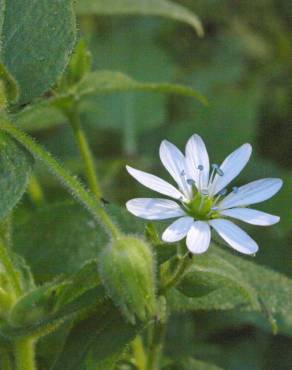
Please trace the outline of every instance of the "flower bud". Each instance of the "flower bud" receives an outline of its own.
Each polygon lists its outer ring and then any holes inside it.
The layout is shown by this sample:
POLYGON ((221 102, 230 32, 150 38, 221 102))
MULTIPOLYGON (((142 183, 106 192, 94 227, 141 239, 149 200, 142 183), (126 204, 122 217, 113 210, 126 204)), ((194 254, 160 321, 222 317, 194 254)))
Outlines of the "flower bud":
POLYGON ((154 315, 156 306, 154 276, 154 264, 152 252, 147 243, 137 237, 129 236, 124 236, 111 242, 102 252, 99 257, 98 264, 100 274, 104 285, 109 295, 114 302, 121 310, 124 315, 131 323, 135 323, 137 318, 143 321, 154 315))

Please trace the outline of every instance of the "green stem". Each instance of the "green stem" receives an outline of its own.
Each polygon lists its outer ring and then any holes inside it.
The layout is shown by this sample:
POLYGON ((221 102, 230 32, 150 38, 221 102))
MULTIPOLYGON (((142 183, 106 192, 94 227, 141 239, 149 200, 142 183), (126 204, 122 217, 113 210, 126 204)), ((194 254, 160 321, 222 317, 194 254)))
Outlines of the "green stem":
POLYGON ((120 236, 120 231, 105 211, 101 204, 97 200, 94 196, 89 193, 78 180, 77 178, 72 175, 59 164, 52 156, 52 155, 35 142, 35 140, 12 124, 5 118, 1 120, 0 129, 1 129, 9 134, 19 142, 38 159, 42 161, 47 167, 71 193, 77 200, 83 204, 102 225, 111 237, 116 238, 120 236))
POLYGON ((161 287, 160 292, 161 295, 165 294, 167 290, 168 290, 176 285, 179 281, 185 272, 187 268, 192 261, 191 255, 187 252, 181 259, 180 257, 178 264, 174 273, 170 279, 161 287))
POLYGON ((10 282, 14 292, 16 296, 20 296, 22 291, 21 287, 18 274, 15 270, 8 251, 2 239, 0 237, 0 260, 2 263, 7 273, 10 282))
POLYGON ((40 184, 38 180, 35 175, 31 175, 27 190, 29 195, 31 199, 34 204, 39 205, 44 202, 44 195, 40 184))
POLYGON ((16 370, 36 370, 35 355, 35 342, 33 339, 29 338, 20 338, 22 339, 18 339, 15 343, 15 352, 16 370))
POLYGON ((147 364, 147 360, 144 348, 143 342, 141 336, 138 335, 132 342, 131 344, 134 358, 135 360, 135 364, 138 370, 147 370, 146 366, 147 364))
POLYGON ((149 349, 147 364, 147 370, 159 370, 160 368, 160 362, 161 352, 163 347, 163 343, 166 329, 166 324, 157 318, 155 322, 154 323, 152 331, 152 336, 149 349))
POLYGON ((75 137, 75 140, 79 149, 80 154, 84 163, 86 176, 90 189, 93 193, 98 199, 102 196, 101 188, 99 182, 97 178, 96 171, 94 163, 94 159, 85 134, 81 124, 80 118, 78 112, 75 110, 67 114, 69 120, 75 137))

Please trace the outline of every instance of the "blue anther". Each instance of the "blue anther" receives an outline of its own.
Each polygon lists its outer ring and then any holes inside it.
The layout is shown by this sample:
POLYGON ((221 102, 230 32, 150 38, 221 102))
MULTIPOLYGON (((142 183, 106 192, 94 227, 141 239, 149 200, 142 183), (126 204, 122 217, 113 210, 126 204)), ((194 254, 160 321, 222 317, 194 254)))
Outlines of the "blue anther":
POLYGON ((225 188, 221 190, 218 194, 218 195, 222 196, 226 195, 227 192, 227 188, 225 188))
POLYGON ((237 193, 239 189, 238 190, 238 186, 237 188, 236 186, 232 188, 233 193, 237 193))
POLYGON ((192 186, 195 185, 195 181, 192 179, 187 179, 186 181, 188 185, 192 186))
POLYGON ((204 170, 204 166, 200 164, 200 166, 199 164, 197 168, 199 169, 197 170, 203 171, 204 170))

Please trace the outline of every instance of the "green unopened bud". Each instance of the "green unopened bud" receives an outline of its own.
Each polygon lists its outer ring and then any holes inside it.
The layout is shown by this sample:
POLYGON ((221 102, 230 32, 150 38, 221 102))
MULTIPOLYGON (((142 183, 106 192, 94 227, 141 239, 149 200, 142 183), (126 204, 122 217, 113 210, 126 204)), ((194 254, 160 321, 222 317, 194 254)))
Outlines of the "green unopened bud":
POLYGON ((131 323, 135 323, 137 318, 143 321, 154 315, 156 306, 154 276, 154 264, 152 252, 147 243, 142 240, 132 236, 125 236, 111 242, 102 252, 99 257, 98 264, 100 274, 103 282, 109 295, 125 316, 131 323))

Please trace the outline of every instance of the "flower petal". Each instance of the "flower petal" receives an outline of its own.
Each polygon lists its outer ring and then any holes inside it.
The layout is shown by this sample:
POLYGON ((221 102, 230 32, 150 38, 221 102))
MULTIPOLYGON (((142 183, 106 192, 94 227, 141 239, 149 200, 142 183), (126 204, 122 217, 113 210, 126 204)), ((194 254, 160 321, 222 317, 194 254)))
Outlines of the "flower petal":
POLYGON ((261 211, 247 208, 233 208, 231 209, 224 210, 220 212, 221 215, 231 217, 245 222, 250 224, 262 226, 269 226, 278 223, 281 217, 273 215, 261 211))
POLYGON ((129 200, 126 204, 128 211, 138 217, 149 220, 160 220, 177 217, 184 216, 185 213, 180 207, 177 203, 171 200, 155 198, 134 198, 136 199, 129 200))
POLYGON ((233 192, 228 195, 218 204, 218 208, 221 209, 234 208, 232 207, 245 206, 261 202, 270 198, 279 191, 282 186, 283 182, 281 179, 271 178, 267 178, 265 179, 257 180, 249 183, 238 188, 236 192, 233 192))
POLYGON ((156 176, 139 170, 133 168, 129 166, 126 166, 127 170, 131 176, 132 176, 139 182, 143 185, 155 191, 175 199, 185 198, 183 194, 179 191, 172 185, 156 176))
POLYGON ((209 162, 209 158, 207 150, 205 145, 202 139, 199 135, 195 134, 188 140, 186 147, 186 162, 187 170, 189 174, 196 183, 198 188, 207 188, 208 183, 209 179, 209 169, 210 167, 209 162), (199 171, 198 166, 203 166, 203 170, 199 171))
POLYGON ((223 177, 217 173, 210 187, 210 192, 214 195, 224 188, 240 173, 247 163, 250 157, 252 150, 251 144, 246 143, 230 154, 223 162, 220 167, 220 169, 223 173, 223 177))
POLYGON ((174 179, 178 185, 180 190, 184 193, 187 197, 191 195, 191 186, 187 183, 185 157, 177 147, 171 143, 166 140, 163 140, 160 146, 159 152, 161 161, 166 169, 174 179))
POLYGON ((209 227, 208 223, 200 221, 196 221, 191 227, 187 235, 187 237, 186 241, 187 247, 192 253, 196 254, 200 254, 205 252, 208 248, 210 243, 211 235, 210 227, 209 227))
POLYGON ((231 247, 240 252, 246 254, 255 254, 258 250, 258 246, 256 242, 244 231, 232 222, 228 220, 218 219, 209 221, 209 223, 216 231, 231 247))
POLYGON ((163 232, 162 236, 162 240, 166 242, 175 242, 180 240, 184 238, 187 234, 190 228, 193 224, 195 220, 191 217, 185 216, 187 217, 182 217, 175 221, 163 232))

